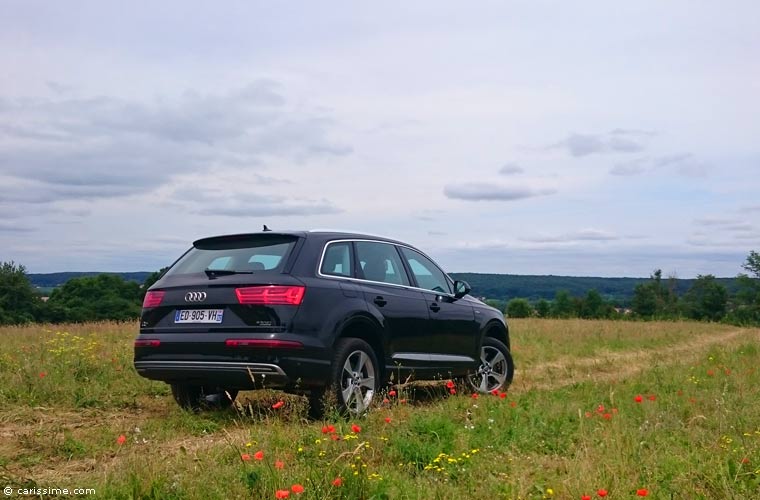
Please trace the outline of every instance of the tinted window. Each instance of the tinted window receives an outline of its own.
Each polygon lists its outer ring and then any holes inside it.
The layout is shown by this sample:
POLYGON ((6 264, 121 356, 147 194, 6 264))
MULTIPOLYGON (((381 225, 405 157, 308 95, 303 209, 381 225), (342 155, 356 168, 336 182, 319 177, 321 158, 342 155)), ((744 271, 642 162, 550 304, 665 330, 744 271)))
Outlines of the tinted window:
POLYGON ((320 272, 325 275, 352 276, 352 268, 350 242, 339 242, 337 243, 329 243, 325 251, 320 272))
POLYGON ((263 272, 281 272, 297 238, 284 236, 270 237, 259 237, 252 235, 245 237, 230 237, 202 240, 173 266, 166 274, 171 275, 201 273, 207 269, 217 270, 263 272))
POLYGON ((420 253, 410 249, 402 247, 401 250, 411 270, 417 281, 419 287, 425 289, 445 293, 451 293, 450 284, 444 273, 430 260, 420 253))
POLYGON ((366 280, 403 285, 409 285, 410 283, 405 271, 399 255, 394 245, 374 242, 355 242, 356 248, 357 258, 361 267, 363 275, 366 280))

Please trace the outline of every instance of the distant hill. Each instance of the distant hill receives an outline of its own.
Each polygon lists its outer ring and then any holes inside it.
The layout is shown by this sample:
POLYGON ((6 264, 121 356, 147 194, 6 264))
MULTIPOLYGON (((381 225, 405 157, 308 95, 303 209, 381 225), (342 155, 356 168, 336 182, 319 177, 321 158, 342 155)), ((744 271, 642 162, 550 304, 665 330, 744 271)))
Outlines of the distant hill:
MULTIPOLYGON (((635 285, 648 281, 648 278, 611 278, 589 277, 556 276, 465 273, 450 273, 451 278, 467 281, 472 286, 474 296, 500 300, 507 300, 519 297, 535 301, 542 298, 552 300, 558 290, 566 290, 573 296, 584 296, 590 289, 595 289, 604 297, 621 305, 628 304, 633 296, 635 285)), ((72 278, 102 274, 98 272, 58 272, 60 273, 28 274, 30 280, 34 286, 48 292, 72 278)), ((107 273, 120 276, 124 279, 142 283, 152 272, 128 272, 126 273, 107 273)), ((676 284, 677 295, 682 296, 692 285, 695 279, 677 279, 676 284)), ((718 282, 726 286, 731 294, 736 290, 735 278, 718 278, 718 282)))
POLYGON ((101 274, 112 274, 117 275, 128 281, 134 281, 142 284, 151 273, 152 272, 128 272, 120 273, 98 272, 60 272, 56 273, 32 273, 26 274, 34 287, 48 289, 60 286, 70 279, 75 278, 91 276, 95 276, 101 274))
MULTIPOLYGON (((566 290, 573 296, 582 296, 592 289, 596 289, 605 299, 614 301, 621 305, 627 305, 632 298, 636 284, 649 281, 649 278, 616 278, 525 275, 490 274, 472 273, 450 273, 452 279, 459 279, 467 281, 473 289, 472 294, 479 297, 486 297, 490 299, 507 300, 514 298, 526 298, 533 301, 543 298, 549 300, 553 299, 557 291, 566 290)), ((676 293, 681 296, 693 285, 694 279, 676 279, 676 293)), ((736 289, 735 278, 718 278, 717 281, 725 286, 732 294, 736 289)))

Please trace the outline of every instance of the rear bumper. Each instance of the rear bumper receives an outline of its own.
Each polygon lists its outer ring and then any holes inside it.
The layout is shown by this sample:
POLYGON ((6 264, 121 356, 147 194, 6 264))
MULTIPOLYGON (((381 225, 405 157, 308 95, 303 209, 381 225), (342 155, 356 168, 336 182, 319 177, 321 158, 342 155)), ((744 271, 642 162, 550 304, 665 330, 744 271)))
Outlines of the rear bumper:
POLYGON ((253 338, 272 339, 271 335, 255 337, 251 335, 187 334, 148 334, 138 336, 138 340, 155 340, 159 343, 154 346, 135 346, 134 366, 138 374, 145 378, 172 383, 211 385, 234 389, 282 388, 286 389, 299 388, 309 389, 324 385, 329 378, 331 353, 317 339, 300 336, 277 336, 281 340, 296 340, 302 344, 302 348, 271 348, 243 346, 232 347, 224 344, 226 338, 253 338))
POLYGON ((190 382, 194 381, 203 382, 212 381, 225 386, 241 388, 247 388, 275 386, 280 387, 289 385, 289 379, 287 375, 278 365, 264 363, 227 362, 187 361, 135 361, 134 365, 137 372, 142 376, 149 379, 171 382, 175 381, 190 382))

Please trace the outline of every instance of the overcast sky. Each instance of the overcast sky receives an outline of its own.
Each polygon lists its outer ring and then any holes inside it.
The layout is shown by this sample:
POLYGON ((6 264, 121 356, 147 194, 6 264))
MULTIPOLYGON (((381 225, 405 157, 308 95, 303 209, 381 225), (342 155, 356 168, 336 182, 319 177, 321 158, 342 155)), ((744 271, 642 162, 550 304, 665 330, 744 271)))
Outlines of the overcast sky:
POLYGON ((736 275, 749 250, 760 250, 760 5, 756 0, 725 2, 667 1, 497 2, 140 2, 3 0, 0 11, 0 258, 24 264, 30 272, 155 270, 170 263, 198 237, 259 230, 264 223, 275 229, 340 228, 385 235, 416 244, 449 271, 602 276, 647 276, 656 268, 680 277, 736 275))

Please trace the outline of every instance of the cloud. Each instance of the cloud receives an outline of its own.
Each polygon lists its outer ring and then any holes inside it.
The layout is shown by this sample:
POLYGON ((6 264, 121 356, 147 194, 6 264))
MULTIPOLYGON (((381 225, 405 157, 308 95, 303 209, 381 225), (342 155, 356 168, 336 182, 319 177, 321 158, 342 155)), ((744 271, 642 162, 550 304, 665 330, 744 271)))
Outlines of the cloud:
POLYGON ((566 149, 573 157, 582 157, 594 154, 607 153, 634 153, 643 151, 645 148, 644 142, 647 136, 642 136, 640 132, 633 132, 622 129, 616 129, 610 133, 596 134, 590 134, 572 133, 565 139, 549 147, 548 149, 566 149))
POLYGON ((619 163, 612 167, 609 172, 611 175, 620 176, 631 176, 638 175, 647 171, 648 169, 646 159, 639 159, 628 162, 619 163))
POLYGON ((73 99, 57 95, 52 98, 5 100, 0 110, 0 164, 0 175, 34 183, 33 192, 11 195, 15 201, 39 203, 72 198, 113 198, 143 192, 167 183, 175 176, 209 171, 217 167, 235 166, 241 169, 263 168, 268 163, 285 161, 302 165, 314 158, 342 156, 352 153, 351 147, 329 139, 336 122, 326 112, 306 110, 289 105, 276 81, 262 80, 221 94, 200 94, 191 90, 177 97, 146 102, 106 96, 73 99))
POLYGON ((0 233, 28 233, 36 230, 27 226, 23 226, 15 224, 11 224, 3 222, 0 222, 0 233))
POLYGON ((760 212, 760 204, 756 205, 745 205, 740 208, 739 211, 744 212, 760 212))
POLYGON ((172 194, 172 198, 175 202, 187 205, 190 213, 207 216, 252 217, 277 216, 304 216, 340 213, 342 210, 327 200, 314 200, 274 195, 269 195, 250 191, 240 192, 234 192, 232 187, 227 191, 208 191, 191 188, 182 188, 177 190, 172 194))
POLYGON ((524 169, 515 163, 507 163, 499 169, 499 173, 503 175, 512 175, 524 173, 524 169))
POLYGON ((566 233, 559 235, 549 236, 545 235, 541 236, 518 238, 522 241, 534 243, 568 243, 579 242, 598 241, 598 242, 619 240, 620 237, 601 230, 591 229, 584 229, 578 231, 566 233))
POLYGON ((482 183, 466 183, 457 185, 449 185, 445 186, 444 191, 445 196, 451 199, 457 199, 469 201, 510 201, 553 194, 557 191, 553 189, 537 189, 526 187, 504 186, 482 183))

